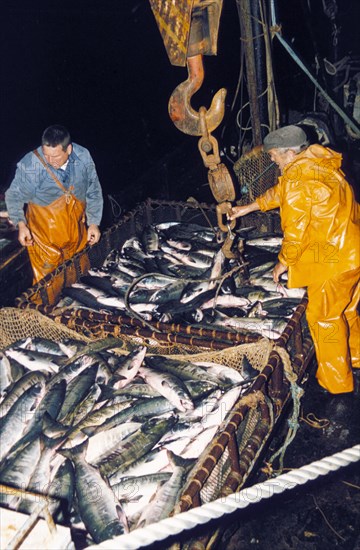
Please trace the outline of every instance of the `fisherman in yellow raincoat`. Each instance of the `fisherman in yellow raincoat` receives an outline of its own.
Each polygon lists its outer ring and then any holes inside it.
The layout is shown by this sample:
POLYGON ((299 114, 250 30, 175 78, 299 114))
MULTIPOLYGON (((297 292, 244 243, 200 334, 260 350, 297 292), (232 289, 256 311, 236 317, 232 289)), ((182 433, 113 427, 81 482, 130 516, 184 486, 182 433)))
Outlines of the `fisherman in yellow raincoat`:
POLYGON ((62 263, 84 248, 88 242, 91 246, 100 240, 100 225, 103 208, 103 195, 93 159, 87 149, 71 141, 70 135, 67 129, 60 125, 54 125, 47 128, 43 133, 40 147, 25 155, 17 165, 15 176, 4 196, 10 220, 18 227, 18 238, 20 243, 27 247, 33 271, 33 283, 36 283, 62 263))
POLYGON ((281 224, 284 236, 278 262, 273 271, 273 280, 278 283, 282 274, 288 271, 288 288, 307 286, 308 295, 307 319, 314 344, 318 366, 316 375, 319 385, 332 394, 351 393, 354 389, 354 379, 360 375, 360 322, 357 308, 360 291, 359 281, 360 271, 360 230, 359 205, 355 200, 353 191, 340 168, 342 159, 339 153, 318 144, 308 146, 306 134, 299 126, 290 125, 269 133, 264 140, 264 148, 279 167, 281 174, 276 185, 257 198, 255 202, 242 206, 234 206, 229 216, 231 220, 257 210, 266 211, 280 207, 281 224))

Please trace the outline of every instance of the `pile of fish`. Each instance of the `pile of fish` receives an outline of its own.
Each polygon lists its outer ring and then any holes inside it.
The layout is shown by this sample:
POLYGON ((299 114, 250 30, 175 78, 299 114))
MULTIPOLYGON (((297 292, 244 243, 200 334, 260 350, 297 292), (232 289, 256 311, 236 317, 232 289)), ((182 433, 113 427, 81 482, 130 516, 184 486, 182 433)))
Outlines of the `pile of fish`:
POLYGON ((276 263, 282 240, 280 236, 269 236, 257 238, 247 238, 256 227, 243 228, 235 235, 245 243, 243 257, 246 267, 237 259, 226 259, 221 248, 225 233, 195 224, 179 222, 169 222, 156 225, 147 225, 139 236, 132 237, 125 241, 120 250, 111 251, 100 268, 94 268, 70 287, 64 289, 58 307, 88 308, 102 312, 114 312, 140 318, 147 322, 155 321, 206 326, 213 329, 214 325, 230 330, 255 333, 268 338, 276 338, 280 336, 293 312, 303 297, 305 289, 288 289, 283 285, 276 284, 272 279, 272 270, 276 263))
POLYGON ((117 350, 118 340, 111 338, 89 343, 66 339, 58 343, 43 338, 28 338, 14 343, 0 353, 0 427, 1 433, 0 460, 0 483, 14 490, 1 495, 1 505, 30 515, 39 504, 39 495, 46 495, 49 508, 57 522, 69 525, 83 535, 86 544, 98 543, 142 526, 159 521, 171 513, 188 476, 198 458, 215 435, 224 425, 226 416, 257 373, 245 357, 239 372, 223 365, 179 360, 159 355, 147 355, 145 347, 139 345, 126 354, 117 350))

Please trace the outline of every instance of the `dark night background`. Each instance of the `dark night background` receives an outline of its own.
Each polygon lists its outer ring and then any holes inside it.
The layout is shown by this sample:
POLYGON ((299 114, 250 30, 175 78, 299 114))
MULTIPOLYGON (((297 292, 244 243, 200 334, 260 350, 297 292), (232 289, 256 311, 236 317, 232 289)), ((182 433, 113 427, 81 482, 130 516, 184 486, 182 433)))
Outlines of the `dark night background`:
MULTIPOLYGON (((148 0, 105 0, 47 1, 1 0, 1 103, 0 107, 1 145, 0 192, 7 188, 13 176, 16 163, 22 155, 39 144, 41 133, 49 124, 62 123, 68 127, 74 141, 88 147, 96 163, 105 195, 117 196, 124 208, 145 197, 180 199, 188 191, 179 184, 184 174, 193 171, 190 181, 197 184, 191 188, 200 200, 211 199, 207 185, 207 174, 197 150, 197 138, 185 135, 175 128, 168 115, 167 102, 174 88, 187 77, 186 68, 171 66, 148 0)), ((226 115, 221 127, 214 133, 225 151, 237 146, 239 138, 235 118, 241 105, 236 93, 240 64, 240 34, 236 0, 224 0, 216 57, 205 57, 205 82, 192 101, 196 109, 202 104, 208 107, 214 93, 221 87, 227 88, 226 115)), ((312 69, 315 49, 331 60, 331 26, 323 11, 321 1, 279 0, 278 13, 284 35, 312 69), (311 3, 311 19, 307 8, 311 3)), ((290 110, 304 113, 311 109, 315 88, 275 40, 274 55, 276 78, 283 124, 287 123, 290 110)), ((360 1, 337 1, 338 9, 340 56, 358 52, 358 26, 360 1)))

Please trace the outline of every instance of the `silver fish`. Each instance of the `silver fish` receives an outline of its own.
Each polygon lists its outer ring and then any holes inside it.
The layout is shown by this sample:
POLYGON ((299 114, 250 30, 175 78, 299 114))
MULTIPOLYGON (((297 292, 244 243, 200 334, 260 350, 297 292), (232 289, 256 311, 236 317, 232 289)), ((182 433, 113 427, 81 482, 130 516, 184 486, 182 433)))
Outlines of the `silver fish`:
POLYGON ((116 355, 114 358, 113 367, 113 377, 114 375, 113 383, 110 382, 112 387, 116 389, 124 388, 127 385, 133 380, 142 364, 147 350, 146 346, 139 346, 130 352, 125 356, 116 355))
POLYGON ((174 282, 169 282, 165 287, 158 290, 154 292, 150 298, 150 301, 155 304, 167 302, 170 300, 176 300, 180 299, 185 287, 186 283, 183 281, 176 281, 174 282))
POLYGON ((123 273, 127 275, 132 278, 136 278, 140 276, 145 273, 145 266, 138 267, 138 263, 130 263, 128 259, 127 262, 121 259, 116 263, 108 263, 106 267, 111 271, 114 270, 118 272, 123 273))
POLYGON ((219 278, 223 271, 225 257, 223 252, 221 248, 216 254, 214 260, 210 276, 209 288, 213 288, 219 284, 219 278))
MULTIPOLYGON (((28 337, 24 343, 17 346, 26 349, 30 349, 41 353, 45 353, 51 355, 64 355, 60 347, 58 342, 55 342, 51 340, 40 337, 28 337)), ((15 343, 13 347, 17 347, 15 343)))
POLYGON ((44 392, 44 384, 38 383, 29 388, 20 396, 7 413, 0 421, 1 444, 0 447, 0 463, 12 447, 21 437, 32 418, 44 392))
MULTIPOLYGON (((1 483, 10 487, 20 488, 24 488, 28 486, 32 475, 40 458, 41 453, 40 438, 36 437, 27 445, 23 451, 11 458, 6 459, 1 465, 0 474, 0 481, 1 483)), ((4 493, 0 493, 0 501, 2 505, 6 505, 13 508, 19 500, 18 494, 8 495, 4 493)))
POLYGON ((167 239, 166 242, 170 247, 181 250, 186 251, 190 251, 192 248, 192 243, 184 240, 182 241, 174 239, 167 239))
POLYGON ((117 445, 113 452, 104 459, 95 464, 100 470, 101 474, 111 477, 114 475, 118 480, 118 476, 123 473, 137 460, 151 450, 154 446, 161 438, 175 423, 178 419, 173 415, 166 418, 156 417, 151 418, 143 424, 140 429, 130 436, 125 439, 120 445, 117 445))
POLYGON ((92 429, 91 427, 87 428, 86 432, 88 435, 98 433, 103 430, 109 429, 119 424, 119 423, 135 419, 140 419, 156 415, 159 415, 173 411, 175 406, 163 397, 149 399, 137 400, 135 403, 130 401, 129 405, 115 414, 108 418, 102 423, 92 429))
POLYGON ((75 304, 80 304, 80 307, 84 307, 88 309, 93 309, 97 310, 101 309, 101 305, 97 301, 96 297, 91 293, 87 290, 83 288, 78 288, 72 287, 67 287, 63 289, 62 293, 65 297, 69 297, 74 300, 75 304))
POLYGON ((91 366, 73 379, 72 381, 68 383, 66 395, 61 408, 57 416, 57 421, 71 424, 72 416, 78 405, 80 403, 87 397, 96 380, 97 368, 97 364, 91 366))
POLYGON ((202 254, 193 252, 191 253, 177 250, 170 247, 165 247, 165 245, 162 245, 162 249, 168 254, 178 260, 182 262, 182 263, 191 267, 202 268, 207 268, 211 266, 212 260, 208 257, 202 254))
POLYGON ((169 480, 164 483, 158 490, 154 498, 141 515, 137 527, 139 528, 159 521, 169 516, 170 513, 174 507, 180 492, 186 480, 187 475, 189 471, 194 464, 195 460, 182 459, 170 452, 168 452, 169 460, 172 466, 173 470, 172 474, 169 480))
POLYGON ((188 303, 196 298, 210 289, 210 284, 208 280, 204 280, 206 281, 201 281, 197 283, 188 283, 184 289, 182 294, 180 298, 180 303, 188 303))
POLYGON ((141 242, 143 246, 144 251, 149 254, 158 250, 159 248, 159 234, 156 230, 153 225, 147 224, 144 228, 141 235, 141 242))
POLYGON ((61 368, 57 374, 51 377, 51 378, 46 384, 48 392, 54 385, 58 384, 61 380, 65 380, 67 384, 68 384, 78 375, 96 362, 96 358, 92 356, 88 355, 78 355, 83 352, 79 351, 74 355, 67 358, 68 362, 63 364, 61 368))
POLYGON ((96 428, 102 425, 109 419, 118 414, 123 410, 127 408, 130 408, 133 403, 132 399, 121 403, 112 404, 109 406, 105 406, 94 410, 90 413, 76 425, 71 427, 67 432, 67 439, 70 444, 73 445, 73 441, 84 441, 84 434, 91 435, 113 427, 110 423, 97 431, 96 428))
POLYGON ((276 339, 281 336, 287 324, 287 320, 266 317, 262 319, 258 318, 239 318, 229 317, 217 311, 214 318, 214 323, 224 326, 236 329, 240 329, 259 334, 265 338, 276 339))
POLYGON ((164 372, 168 372, 173 374, 184 380, 192 379, 196 380, 205 381, 212 383, 216 386, 218 386, 219 382, 218 378, 203 371, 205 370, 188 361, 184 361, 166 357, 165 356, 149 355, 145 357, 145 363, 156 370, 160 370, 164 372))
POLYGON ((112 486, 119 482, 124 476, 132 476, 149 475, 161 472, 168 471, 169 462, 166 448, 157 447, 156 444, 153 449, 133 462, 126 471, 126 473, 115 474, 109 481, 112 486))
POLYGON ((66 425, 76 425, 92 411, 101 393, 101 389, 98 384, 94 383, 90 388, 86 396, 81 400, 77 403, 73 410, 70 410, 61 420, 62 423, 66 425))
POLYGON ((118 296, 119 292, 117 288, 114 284, 110 277, 104 277, 91 275, 81 276, 80 282, 86 286, 84 287, 92 287, 102 292, 106 295, 114 296, 118 296))
POLYGON ((86 455, 87 462, 91 463, 95 463, 101 460, 103 456, 107 456, 116 445, 130 435, 131 435, 141 428, 141 422, 124 422, 108 430, 100 432, 88 438, 88 445, 86 455))
POLYGON ((242 391, 241 387, 234 387, 227 391, 221 397, 210 410, 206 411, 206 413, 200 421, 204 429, 181 451, 181 456, 185 458, 198 458, 212 440, 216 433, 217 433, 224 427, 227 417, 232 413, 233 408, 239 397, 242 391))
POLYGON ((246 240, 246 245, 253 246, 262 247, 271 251, 275 248, 276 249, 280 249, 283 240, 283 236, 262 236, 264 237, 260 237, 246 240))
POLYGON ((124 297, 118 296, 109 296, 103 295, 97 297, 97 301, 99 305, 99 306, 108 307, 114 308, 122 310, 126 310, 125 300, 124 297))
MULTIPOLYGON (((136 476, 129 476, 127 475, 121 478, 116 484, 112 485, 112 489, 117 497, 122 502, 136 501, 138 504, 137 508, 143 508, 145 504, 141 501, 144 494, 149 494, 150 497, 155 493, 156 489, 171 477, 171 472, 159 472, 155 473, 136 476)), ((125 506, 126 513, 129 507, 125 506)), ((148 497, 146 504, 150 501, 148 497)))
POLYGON ((82 520, 93 539, 97 543, 116 537, 128 531, 127 521, 121 505, 114 493, 96 468, 86 462, 85 458, 87 442, 84 443, 72 449, 61 450, 61 453, 72 461, 75 469, 75 488, 80 515, 82 520))
POLYGON ((66 382, 62 379, 59 383, 51 387, 50 390, 46 390, 36 409, 36 411, 26 428, 24 435, 20 438, 12 448, 11 453, 13 454, 22 450, 27 444, 40 435, 43 429, 45 414, 55 419, 62 405, 65 396, 66 386, 66 382))
POLYGON ((254 267, 249 266, 249 270, 250 276, 260 275, 266 273, 266 272, 270 272, 272 277, 272 275, 271 271, 275 266, 277 262, 276 260, 268 262, 267 262, 258 266, 254 267))
POLYGON ((142 262, 147 258, 153 257, 149 253, 145 252, 140 241, 137 236, 135 236, 128 239, 123 245, 121 250, 123 255, 128 258, 130 258, 142 262))
MULTIPOLYGON (((51 461, 64 439, 63 437, 53 440, 42 434, 40 436, 40 441, 41 453, 38 461, 30 478, 28 485, 24 488, 28 491, 41 494, 48 494, 49 487, 51 483, 51 476, 55 474, 61 463, 64 462, 65 458, 61 456, 61 462, 59 461, 55 469, 51 467, 51 461)), ((17 510, 24 513, 31 514, 39 503, 36 498, 29 499, 24 497, 17 506, 17 510)), ((57 508, 57 503, 54 503, 54 508, 57 508)))
POLYGON ((0 398, 5 394, 6 390, 13 382, 13 378, 10 360, 3 352, 0 352, 0 398))
POLYGON ((94 269, 89 269, 88 274, 92 276, 97 276, 105 278, 109 278, 111 282, 120 285, 126 285, 131 284, 132 280, 133 280, 131 276, 117 269, 110 268, 103 266, 100 268, 94 269))
POLYGON ((76 289, 81 289, 87 292, 97 299, 101 297, 107 296, 106 292, 104 290, 90 286, 90 285, 79 282, 78 282, 71 284, 71 288, 76 289))
POLYGON ((1 403, 0 408, 0 418, 2 418, 8 413, 11 408, 29 388, 38 384, 44 387, 46 382, 46 377, 43 372, 37 371, 30 371, 18 380, 16 382, 11 388, 11 390, 6 396, 1 403))
POLYGON ((261 301, 256 301, 248 308, 247 312, 247 316, 248 318, 259 317, 263 317, 267 315, 264 311, 261 301))
POLYGON ((148 367, 141 367, 139 370, 139 374, 146 382, 148 384, 156 390, 167 399, 179 410, 185 412, 185 411, 194 409, 194 404, 188 391, 183 381, 179 378, 172 374, 154 370, 148 367))
POLYGON ((73 504, 73 500, 75 491, 75 473, 71 462, 68 458, 64 461, 56 472, 48 488, 48 496, 53 498, 62 503, 61 509, 52 512, 54 519, 57 523, 68 523, 70 514, 70 510, 73 504))
POLYGON ((43 371, 52 374, 59 372, 59 366, 54 360, 55 357, 45 353, 38 352, 34 350, 22 349, 16 349, 12 347, 5 350, 5 354, 9 357, 14 359, 28 369, 34 371, 43 371))
POLYGON ((230 295, 219 295, 214 297, 200 305, 200 309, 204 310, 205 309, 213 309, 219 306, 230 307, 234 308, 237 307, 241 308, 249 305, 249 301, 245 297, 241 297, 230 295))
POLYGON ((226 385, 233 384, 235 385, 244 381, 244 377, 240 373, 240 372, 232 368, 217 363, 211 362, 204 362, 195 361, 194 364, 203 368, 208 372, 218 377, 219 381, 226 385))

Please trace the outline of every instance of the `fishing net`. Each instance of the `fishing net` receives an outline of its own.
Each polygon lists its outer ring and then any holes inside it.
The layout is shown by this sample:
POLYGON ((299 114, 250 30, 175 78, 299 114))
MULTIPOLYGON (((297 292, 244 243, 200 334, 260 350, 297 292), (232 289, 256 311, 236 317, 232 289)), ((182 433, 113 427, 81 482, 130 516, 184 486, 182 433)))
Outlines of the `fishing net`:
POLYGON ((237 204, 247 204, 252 202, 259 196, 275 184, 279 175, 278 167, 271 161, 269 154, 264 151, 261 145, 240 157, 234 164, 233 168, 238 180, 241 193, 241 198, 237 204))
MULTIPOLYGON (((224 410, 224 418, 229 418, 198 458, 186 481, 182 494, 173 511, 176 515, 184 503, 194 506, 193 498, 198 498, 199 502, 208 502, 234 491, 232 480, 236 481, 237 487, 241 487, 250 474, 272 430, 274 423, 273 403, 264 390, 257 390, 240 397, 229 411, 224 410), (198 497, 193 492, 194 485, 197 489, 198 497), (267 412, 264 416, 264 407, 267 412)), ((85 336, 55 321, 35 310, 20 310, 16 308, 1 308, 0 313, 0 349, 4 349, 18 340, 28 337, 40 337, 58 342, 69 338, 73 338, 90 343, 95 340, 85 336)), ((265 338, 257 342, 238 345, 215 351, 209 350, 195 351, 184 346, 175 353, 173 347, 164 347, 168 357, 195 362, 214 362, 240 371, 245 355, 253 368, 260 371, 268 364, 270 352, 277 347, 265 338)), ((124 353, 141 343, 132 337, 124 340, 122 334, 117 351, 124 353)), ((155 352, 160 353, 159 346, 155 352)))
MULTIPOLYGON (((241 371, 242 361, 245 355, 253 368, 260 371, 266 365, 270 353, 273 348, 272 344, 266 339, 264 339, 259 342, 251 344, 243 344, 226 348, 218 351, 213 351, 209 350, 191 354, 191 362, 205 362, 209 361, 241 371)), ((189 354, 181 355, 181 354, 176 355, 176 359, 181 360, 189 360, 189 354)))
POLYGON ((91 340, 83 335, 81 335, 62 325, 59 325, 45 316, 34 310, 28 310, 24 311, 14 308, 0 308, 0 349, 4 349, 19 340, 29 337, 33 338, 38 337, 51 340, 57 342, 70 338, 87 342, 91 340))
MULTIPOLYGON (((224 483, 232 471, 232 462, 229 453, 229 449, 225 448, 216 465, 204 484, 200 491, 201 502, 206 503, 211 502, 219 497, 222 492, 224 485, 224 483)), ((261 419, 261 413, 258 407, 252 407, 249 411, 244 420, 240 425, 237 431, 236 436, 239 454, 240 455, 247 444, 249 439, 257 428, 261 419)), ((206 449, 206 453, 209 454, 211 450, 211 447, 206 449)))
MULTIPOLYGON (((211 361, 240 371, 244 355, 255 370, 261 370, 266 364, 272 347, 271 343, 265 339, 253 344, 242 344, 238 346, 232 346, 215 352, 210 349, 202 349, 196 346, 189 346, 172 343, 159 346, 159 343, 150 339, 138 338, 121 334, 119 340, 119 346, 117 350, 121 353, 126 353, 140 345, 146 345, 148 353, 175 357, 180 360, 189 360, 190 355, 192 361, 211 361)), ((70 338, 88 342, 109 336, 109 333, 102 332, 97 339, 92 333, 91 338, 84 335, 84 330, 80 333, 66 326, 55 321, 35 310, 21 310, 9 307, 0 309, 0 349, 4 349, 17 341, 29 337, 39 337, 57 342, 70 338)))

